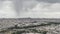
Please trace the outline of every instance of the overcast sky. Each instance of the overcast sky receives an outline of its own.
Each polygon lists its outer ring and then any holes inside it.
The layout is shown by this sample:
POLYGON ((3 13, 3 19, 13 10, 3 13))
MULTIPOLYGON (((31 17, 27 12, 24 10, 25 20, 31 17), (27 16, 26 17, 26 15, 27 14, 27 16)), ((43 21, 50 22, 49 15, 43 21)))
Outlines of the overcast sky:
POLYGON ((18 17, 21 18, 29 18, 27 17, 36 18, 60 18, 60 0, 9 0, 11 1, 3 0, 4 1, 0 0, 0 18, 14 18, 18 17))

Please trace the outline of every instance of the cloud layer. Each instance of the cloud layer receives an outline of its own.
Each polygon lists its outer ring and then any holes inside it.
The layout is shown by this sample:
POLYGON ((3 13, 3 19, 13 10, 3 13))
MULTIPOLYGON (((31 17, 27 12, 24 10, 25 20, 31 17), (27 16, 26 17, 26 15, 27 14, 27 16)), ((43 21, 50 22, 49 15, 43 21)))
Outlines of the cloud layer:
POLYGON ((60 13, 60 3, 53 3, 55 4, 41 2, 42 3, 39 3, 31 9, 28 8, 27 12, 24 12, 22 15, 21 13, 22 17, 26 17, 39 18, 59 18, 60 16, 59 17, 60 13))
POLYGON ((37 0, 38 2, 42 2, 51 3, 60 3, 60 0, 37 0))
POLYGON ((14 18, 16 15, 14 8, 14 9, 12 4, 11 1, 3 1, 2 5, 0 4, 1 5, 0 7, 2 8, 0 9, 0 18, 14 18), (2 6, 2 7, 1 6, 2 6))
MULTIPOLYGON (((21 5, 20 2, 22 1, 16 0, 12 2, 11 1, 7 2, 9 1, 5 1, 4 0, 3 5, 0 4, 0 7, 2 6, 2 8, 0 8, 0 15, 1 18, 16 18, 18 14, 19 19, 20 18, 25 18, 29 17, 34 18, 60 18, 60 0, 55 1, 57 0, 47 0, 49 1, 45 0, 23 0, 21 5), (17 1, 17 2, 16 3, 16 1, 17 1), (12 4, 13 3, 15 4, 12 4), (8 4, 8 5, 7 6, 7 4, 8 4)), ((2 3, 2 2, 1 1, 1 3, 2 3)))

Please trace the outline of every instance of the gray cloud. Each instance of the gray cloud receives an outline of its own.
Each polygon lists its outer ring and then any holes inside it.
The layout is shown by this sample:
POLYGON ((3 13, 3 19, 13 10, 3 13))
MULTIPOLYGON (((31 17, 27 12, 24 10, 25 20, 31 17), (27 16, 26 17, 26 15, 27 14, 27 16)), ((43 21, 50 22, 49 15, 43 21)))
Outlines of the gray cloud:
POLYGON ((60 0, 55 1, 57 0, 47 0, 49 1, 45 0, 14 0, 10 2, 0 1, 0 7, 2 7, 0 10, 0 17, 7 18, 5 17, 12 18, 10 17, 16 18, 17 16, 21 18, 27 17, 38 18, 45 18, 43 17, 48 18, 59 18, 60 16, 60 2, 59 4, 60 0), (8 3, 8 7, 7 9, 7 5, 8 3), (6 3, 7 3, 7 4, 6 5, 6 3), (15 6, 12 6, 13 5, 15 6))
POLYGON ((6 0, 0 0, 0 7, 2 11, 0 11, 2 17, 3 15, 2 13, 4 13, 5 14, 5 17, 7 15, 10 14, 11 17, 11 14, 9 13, 8 12, 13 11, 14 13, 13 14, 16 12, 15 17, 17 13, 17 16, 22 16, 20 15, 21 14, 27 11, 26 11, 28 8, 32 9, 38 3, 35 0, 8 0, 12 2, 12 4, 9 3, 9 2, 6 2, 6 0), (10 7, 12 7, 12 9, 10 10, 10 8, 7 9, 11 11, 8 11, 6 10, 6 6, 7 6, 6 3, 8 4, 8 3, 10 4, 10 7), (11 6, 11 5, 14 5, 14 7, 11 6), (15 9, 15 11, 12 10, 15 9), (6 10, 5 12, 4 10, 6 10), (22 11, 25 10, 25 11, 22 11), (5 5, 3 6, 3 5, 5 5), (7 11, 7 13, 6 12, 7 11), (1 13, 1 12, 3 12, 1 13), (5 2, 5 3, 4 3, 5 2), (13 4, 14 3, 14 4, 13 4), (5 9, 4 8, 5 8, 5 9), (24 9, 25 8, 25 9, 24 9))
POLYGON ((53 3, 60 3, 60 0, 37 0, 38 2, 42 2, 53 3))
POLYGON ((0 0, 0 10, 2 7, 2 0, 0 0))
POLYGON ((24 13, 19 16, 21 17, 26 17, 39 18, 59 18, 60 16, 60 3, 48 4, 50 3, 38 3, 38 4, 31 9, 30 9, 26 12, 22 12, 24 13), (48 5, 49 5, 49 6, 48 7, 48 5))
POLYGON ((18 17, 20 13, 24 11, 22 11, 25 7, 25 11, 27 8, 32 8, 38 3, 34 0, 14 0, 13 3, 14 1, 15 9, 16 10, 18 17))

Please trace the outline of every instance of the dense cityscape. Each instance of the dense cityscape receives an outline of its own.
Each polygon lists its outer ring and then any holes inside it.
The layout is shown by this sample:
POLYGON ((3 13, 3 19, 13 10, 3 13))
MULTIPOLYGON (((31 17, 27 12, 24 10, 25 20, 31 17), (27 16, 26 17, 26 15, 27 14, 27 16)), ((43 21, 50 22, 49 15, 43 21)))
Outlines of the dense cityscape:
POLYGON ((0 19, 0 34, 59 34, 60 32, 59 28, 60 30, 60 20, 59 22, 60 19, 56 19, 48 18, 2 18, 4 19, 0 19))

